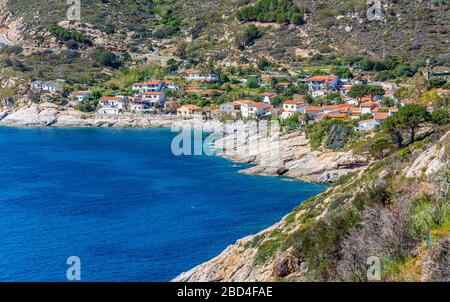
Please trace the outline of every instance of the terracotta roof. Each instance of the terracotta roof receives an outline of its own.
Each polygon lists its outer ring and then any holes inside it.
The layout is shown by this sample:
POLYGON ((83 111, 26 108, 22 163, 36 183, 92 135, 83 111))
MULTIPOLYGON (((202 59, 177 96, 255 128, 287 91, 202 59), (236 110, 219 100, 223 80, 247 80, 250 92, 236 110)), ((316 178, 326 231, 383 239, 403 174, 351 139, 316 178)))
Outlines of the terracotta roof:
POLYGON ((200 93, 203 91, 199 89, 189 89, 184 91, 186 92, 184 93, 200 93))
POLYGON ((351 104, 341 104, 337 105, 332 105, 324 106, 323 109, 348 109, 353 108, 355 107, 351 104))
POLYGON ((192 104, 188 104, 186 105, 185 105, 178 109, 178 110, 187 109, 185 108, 192 110, 198 110, 202 108, 200 107, 192 104))
POLYGON ((379 105, 377 104, 379 103, 371 102, 365 102, 367 103, 363 103, 362 102, 361 107, 371 107, 379 105))
POLYGON ((271 92, 265 92, 260 95, 265 96, 271 97, 276 96, 276 94, 271 92))
POLYGON ((284 104, 293 105, 306 105, 306 103, 296 100, 288 100, 284 102, 284 104))
POLYGON ((142 94, 147 95, 160 95, 163 93, 159 92, 145 92, 142 94))
POLYGON ((346 114, 327 114, 326 116, 330 118, 344 119, 348 117, 346 114))
POLYGON ((89 94, 93 92, 91 91, 78 91, 71 93, 74 95, 80 95, 89 94))
POLYGON ((262 102, 258 102, 256 103, 250 104, 251 107, 261 107, 270 106, 266 103, 262 102))
POLYGON ((314 76, 307 79, 307 81, 314 82, 318 82, 323 81, 327 82, 328 81, 332 81, 338 78, 334 75, 326 75, 324 76, 314 76))
POLYGON ((387 112, 376 112, 374 115, 374 119, 377 120, 384 120, 388 118, 389 117, 389 113, 387 112))
POLYGON ((110 101, 108 100, 120 101, 124 99, 122 97, 112 96, 104 96, 106 97, 102 97, 101 96, 100 101, 110 101))
POLYGON ((235 102, 239 102, 241 104, 251 104, 255 102, 248 100, 239 100, 235 102))
POLYGON ((308 111, 322 111, 322 107, 312 106, 307 107, 305 110, 308 111))

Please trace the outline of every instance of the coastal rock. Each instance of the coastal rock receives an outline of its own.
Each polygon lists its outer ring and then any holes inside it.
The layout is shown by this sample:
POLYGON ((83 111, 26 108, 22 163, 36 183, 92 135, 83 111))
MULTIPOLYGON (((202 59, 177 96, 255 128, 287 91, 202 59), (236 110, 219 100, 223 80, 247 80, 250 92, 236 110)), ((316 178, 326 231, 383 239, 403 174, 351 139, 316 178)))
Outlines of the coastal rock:
MULTIPOLYGON (((234 161, 255 164, 255 166, 239 172, 247 174, 258 174, 274 176, 281 175, 301 179, 307 181, 325 183, 333 183, 341 176, 353 171, 360 170, 367 166, 370 161, 364 156, 356 155, 349 151, 334 151, 330 150, 316 151, 312 150, 304 133, 300 132, 294 132, 280 137, 280 142, 269 142, 270 139, 254 137, 250 138, 246 141, 237 141, 237 147, 232 151, 224 152, 224 156, 234 161)), ((223 138, 226 140, 231 138, 223 138)))
POLYGON ((0 112, 0 121, 5 118, 8 114, 8 112, 0 112))
POLYGON ((66 111, 60 112, 57 118, 57 120, 54 126, 77 127, 86 127, 93 126, 94 122, 92 118, 88 115, 84 113, 74 110, 68 110, 66 111))
POLYGON ((281 167, 283 168, 279 168, 277 171, 277 174, 280 176, 284 175, 289 172, 289 169, 285 167, 281 167))
POLYGON ((421 177, 422 175, 429 176, 442 169, 445 164, 450 156, 450 134, 447 134, 440 139, 439 143, 435 145, 431 148, 421 153, 411 166, 406 170, 406 177, 410 178, 417 177, 421 177))

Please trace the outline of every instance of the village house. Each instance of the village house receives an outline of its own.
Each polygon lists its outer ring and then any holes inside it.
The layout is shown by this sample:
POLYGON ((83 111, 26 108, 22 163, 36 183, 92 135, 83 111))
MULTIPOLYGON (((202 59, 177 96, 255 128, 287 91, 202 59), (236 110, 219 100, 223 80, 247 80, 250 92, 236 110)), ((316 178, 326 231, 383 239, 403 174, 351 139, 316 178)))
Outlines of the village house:
POLYGON ((368 119, 370 120, 366 120, 360 121, 358 122, 357 131, 370 131, 374 129, 379 125, 379 122, 374 119, 368 119))
POLYGON ((321 89, 323 90, 317 90, 312 92, 311 95, 314 98, 322 98, 328 95, 330 92, 327 90, 321 89))
POLYGON ((238 101, 233 101, 235 102, 231 102, 225 103, 220 106, 220 110, 221 114, 230 115, 235 119, 239 119, 242 118, 241 110, 242 104, 242 103, 238 101))
POLYGON ((271 104, 272 100, 273 99, 278 96, 276 95, 278 94, 269 92, 265 92, 261 94, 262 100, 264 103, 271 104))
POLYGON ((344 104, 340 104, 338 105, 334 105, 324 106, 322 107, 322 111, 324 114, 335 113, 342 113, 346 112, 352 108, 353 108, 353 105, 344 104))
POLYGON ((64 86, 63 84, 51 81, 35 81, 31 83, 31 88, 35 90, 46 92, 55 93, 63 93, 64 91, 64 86))
POLYGON ((247 118, 251 117, 252 118, 258 118, 273 114, 277 113, 276 112, 275 107, 271 105, 263 102, 256 102, 258 103, 253 103, 248 105, 248 112, 245 114, 248 116, 244 116, 244 112, 242 113, 243 117, 247 118))
POLYGON ((194 118, 194 114, 198 111, 201 110, 201 107, 195 105, 189 104, 187 105, 181 106, 181 107, 177 109, 177 116, 178 116, 184 119, 190 119, 194 118))
POLYGON ((329 113, 324 115, 326 118, 333 119, 347 120, 350 119, 348 115, 344 113, 329 113))
POLYGON ((357 131, 370 131, 374 129, 378 126, 381 126, 384 122, 390 115, 390 112, 378 112, 374 113, 374 118, 372 119, 360 121, 358 122, 357 131))
POLYGON ((147 101, 150 106, 150 107, 157 108, 164 107, 165 97, 165 96, 164 92, 143 92, 142 94, 137 97, 140 98, 145 101, 147 101))
POLYGON ((73 98, 74 98, 74 100, 73 104, 77 104, 83 101, 84 100, 89 99, 91 98, 93 94, 92 91, 74 91, 76 92, 72 92, 70 96, 73 98))
POLYGON ((311 77, 306 80, 308 83, 311 91, 316 91, 325 90, 329 89, 336 90, 340 87, 341 83, 339 77, 338 77, 334 75, 326 75, 324 76, 315 76, 311 77))
POLYGON ((119 111, 127 109, 126 108, 127 99, 123 96, 106 96, 101 98, 100 97, 99 102, 100 106, 104 108, 117 108, 119 111))
POLYGON ((361 104, 361 113, 362 115, 367 114, 372 114, 372 111, 376 108, 380 107, 380 104, 377 102, 366 102, 361 104))
POLYGON ((186 80, 190 81, 194 81, 213 82, 217 82, 220 80, 219 76, 214 74, 202 72, 201 70, 193 69, 188 69, 183 71, 186 75, 186 80))
POLYGON ((279 89, 284 89, 282 90, 290 88, 292 86, 291 83, 287 82, 279 82, 281 83, 277 83, 276 86, 279 89))
POLYGON ((272 74, 265 74, 261 76, 260 86, 267 86, 272 85, 273 81, 284 78, 288 77, 290 75, 272 74))
POLYGON ((306 112, 305 110, 308 106, 308 104, 297 100, 289 100, 283 103, 283 111, 280 117, 282 119, 287 119, 295 115, 296 114, 305 114, 306 112))
POLYGON ((305 108, 305 113, 314 121, 319 121, 323 120, 324 116, 322 109, 322 107, 312 106, 307 106, 309 107, 305 108))
POLYGON ((132 90, 138 92, 159 92, 163 90, 164 88, 164 82, 159 80, 153 80, 151 81, 139 83, 136 83, 132 85, 132 90))
POLYGON ((203 120, 210 120, 212 115, 211 109, 207 108, 200 108, 200 110, 198 110, 194 111, 193 116, 194 119, 203 120))
POLYGON ((352 85, 343 85, 339 90, 340 94, 345 97, 346 96, 347 96, 349 92, 352 88, 352 85))
POLYGON ((173 100, 169 100, 171 101, 166 101, 164 104, 164 109, 166 113, 176 113, 178 108, 182 107, 181 106, 180 102, 173 100))
POLYGON ((172 91, 180 91, 181 89, 180 85, 175 84, 174 82, 169 80, 165 80, 163 83, 164 85, 164 89, 168 89, 172 91))
POLYGON ((359 106, 360 102, 354 98, 349 97, 345 97, 344 99, 344 103, 347 104, 355 106, 359 106))
POLYGON ((359 108, 352 108, 348 113, 349 116, 353 119, 358 119, 360 118, 362 114, 361 113, 361 109, 359 108))

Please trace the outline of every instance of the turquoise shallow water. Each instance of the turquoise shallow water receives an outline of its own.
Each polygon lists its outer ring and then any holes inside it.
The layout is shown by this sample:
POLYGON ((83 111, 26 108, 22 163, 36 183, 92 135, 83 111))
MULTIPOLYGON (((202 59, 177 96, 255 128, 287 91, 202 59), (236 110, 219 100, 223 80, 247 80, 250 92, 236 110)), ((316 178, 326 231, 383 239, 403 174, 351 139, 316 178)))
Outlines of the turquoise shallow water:
POLYGON ((238 239, 257 232, 276 222, 304 200, 324 190, 326 186, 295 181, 284 181, 280 178, 243 175, 236 172, 240 169, 224 158, 203 156, 175 157, 170 150, 171 141, 175 134, 167 130, 143 130, 48 128, 33 128, 29 129, 0 127, 0 246, 0 281, 66 281, 66 258, 77 255, 81 260, 81 281, 167 281, 181 273, 215 256, 238 239))

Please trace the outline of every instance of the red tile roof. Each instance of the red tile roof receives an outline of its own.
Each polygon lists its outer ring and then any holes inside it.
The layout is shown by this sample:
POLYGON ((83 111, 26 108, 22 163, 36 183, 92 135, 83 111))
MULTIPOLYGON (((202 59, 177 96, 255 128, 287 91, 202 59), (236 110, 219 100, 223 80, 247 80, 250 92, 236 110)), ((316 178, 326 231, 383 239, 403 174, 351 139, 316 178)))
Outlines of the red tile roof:
POLYGON ((288 100, 284 102, 284 104, 293 105, 306 105, 306 103, 296 100, 288 100))
POLYGON ((374 119, 377 120, 384 120, 388 118, 389 117, 389 113, 387 112, 376 112, 374 115, 374 119))
POLYGON ((338 78, 334 75, 326 75, 324 76, 314 76, 307 79, 307 81, 314 82, 319 82, 323 81, 326 82, 330 82, 338 78))

